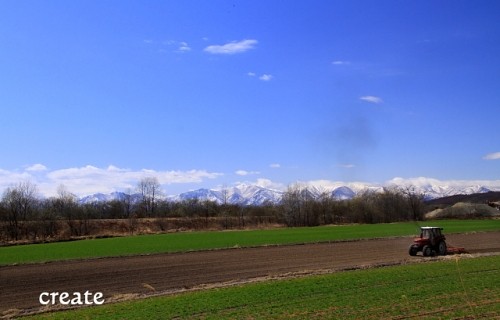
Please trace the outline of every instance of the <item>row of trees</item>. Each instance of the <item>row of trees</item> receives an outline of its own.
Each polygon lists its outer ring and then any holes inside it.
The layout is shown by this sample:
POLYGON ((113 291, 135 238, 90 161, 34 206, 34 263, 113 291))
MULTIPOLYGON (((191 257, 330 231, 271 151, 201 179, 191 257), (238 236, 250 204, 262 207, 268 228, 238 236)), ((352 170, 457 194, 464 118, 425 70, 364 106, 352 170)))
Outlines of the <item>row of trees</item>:
POLYGON ((422 220, 424 211, 424 196, 416 192, 414 188, 408 187, 403 189, 399 188, 386 189, 382 192, 366 191, 349 200, 336 200, 328 193, 324 193, 317 198, 306 188, 291 187, 284 194, 281 202, 279 206, 282 213, 284 221, 287 226, 312 226, 328 224, 355 223, 383 223, 414 220, 422 220))
POLYGON ((413 188, 397 189, 388 189, 383 192, 366 192, 348 200, 336 200, 327 192, 316 198, 307 188, 292 185, 284 192, 281 203, 268 203, 258 206, 247 206, 231 204, 226 201, 219 203, 194 199, 178 202, 161 200, 161 187, 156 178, 145 178, 137 184, 137 195, 127 194, 122 199, 81 204, 77 198, 63 186, 58 187, 57 196, 45 199, 38 197, 37 186, 29 182, 22 182, 4 191, 0 204, 0 240, 35 240, 60 237, 65 229, 63 238, 103 233, 96 221, 106 219, 120 219, 126 221, 128 230, 134 232, 139 221, 143 218, 154 219, 160 232, 167 230, 172 220, 194 221, 198 224, 191 224, 191 228, 214 228, 214 220, 222 229, 250 227, 261 222, 280 224, 288 226, 314 226, 328 224, 357 223, 376 223, 413 220, 421 220, 423 212, 423 196, 415 192, 413 188))

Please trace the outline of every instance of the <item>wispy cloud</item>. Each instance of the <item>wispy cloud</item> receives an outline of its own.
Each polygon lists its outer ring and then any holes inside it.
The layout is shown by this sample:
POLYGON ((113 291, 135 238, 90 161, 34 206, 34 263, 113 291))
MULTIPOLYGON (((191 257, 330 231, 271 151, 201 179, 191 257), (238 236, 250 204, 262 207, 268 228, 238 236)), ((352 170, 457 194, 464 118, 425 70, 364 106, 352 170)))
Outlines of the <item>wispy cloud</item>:
POLYGON ((264 74, 258 78, 263 81, 268 81, 272 80, 273 76, 269 74, 264 74))
POLYGON ((278 163, 273 163, 269 165, 269 167, 274 168, 279 168, 282 166, 278 163))
POLYGON ((335 65, 339 66, 340 65, 349 65, 350 63, 349 61, 337 60, 335 61, 333 61, 332 64, 335 65))
POLYGON ((146 39, 142 42, 152 48, 154 48, 159 52, 164 53, 169 52, 184 53, 188 52, 192 50, 188 43, 184 41, 168 40, 160 40, 146 39))
POLYGON ((348 169, 354 168, 356 166, 353 164, 339 164, 338 167, 348 169))
POLYGON ((258 171, 250 171, 242 170, 238 170, 234 173, 241 176, 253 175, 257 175, 261 173, 258 171))
POLYGON ((358 99, 371 103, 377 104, 381 104, 383 101, 380 97, 374 96, 370 96, 371 95, 367 96, 363 96, 358 99))
POLYGON ((483 159, 486 160, 500 160, 500 152, 494 152, 496 153, 491 153, 484 156, 483 159))
MULTIPOLYGON (((259 76, 258 79, 262 81, 271 81, 273 79, 273 75, 269 74, 263 74, 259 76)), ((255 77, 258 75, 254 72, 249 72, 248 71, 247 76, 251 77, 255 77)))
POLYGON ((186 52, 191 51, 191 49, 186 42, 180 42, 179 45, 178 50, 177 48, 178 52, 186 52))
POLYGON ((221 45, 212 45, 208 46, 203 50, 212 54, 226 54, 230 55, 231 54, 242 53, 252 49, 257 45, 258 41, 253 39, 246 39, 248 40, 234 41, 221 45))

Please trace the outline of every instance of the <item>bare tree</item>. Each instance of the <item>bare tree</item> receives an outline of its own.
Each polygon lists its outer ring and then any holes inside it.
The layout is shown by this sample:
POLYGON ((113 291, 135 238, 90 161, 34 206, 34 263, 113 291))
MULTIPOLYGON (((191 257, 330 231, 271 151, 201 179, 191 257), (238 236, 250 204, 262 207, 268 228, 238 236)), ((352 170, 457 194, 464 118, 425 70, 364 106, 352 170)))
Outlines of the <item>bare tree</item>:
POLYGON ((286 191, 283 194, 281 202, 282 206, 285 223, 289 226, 301 226, 301 221, 302 211, 303 211, 301 198, 302 188, 298 185, 294 185, 288 187, 286 191))
POLYGON ((59 225, 58 221, 59 217, 55 209, 56 198, 49 198, 41 201, 40 216, 40 220, 38 224, 40 229, 40 236, 44 239, 57 236, 59 229, 59 225))
POLYGON ((222 211, 222 215, 224 218, 223 225, 224 229, 228 229, 229 225, 228 216, 228 209, 229 191, 227 187, 228 186, 223 186, 223 187, 221 191, 222 200, 221 198, 222 204, 221 202, 222 211))
POLYGON ((422 220, 423 210, 424 206, 423 201, 425 197, 425 194, 421 193, 416 190, 415 186, 407 186, 402 188, 401 193, 407 198, 408 204, 410 208, 412 217, 410 218, 415 221, 422 220))
POLYGON ((34 211, 37 204, 37 186, 29 181, 22 181, 16 187, 7 188, 2 198, 2 203, 6 210, 9 229, 9 233, 14 240, 19 240, 21 233, 23 224, 29 219, 34 211))
POLYGON ((154 216, 157 202, 162 193, 161 190, 161 185, 156 177, 145 177, 138 182, 137 189, 141 196, 143 209, 146 215, 154 216))
POLYGON ((333 201, 335 201, 332 197, 331 193, 327 192, 322 192, 318 200, 318 212, 321 216, 321 224, 330 224, 334 221, 334 217, 331 211, 331 209, 333 201))
POLYGON ((61 208, 61 212, 62 214, 66 208, 67 210, 67 208, 75 205, 77 201, 77 197, 66 188, 66 186, 62 184, 58 186, 57 191, 57 199, 60 203, 61 208))
POLYGON ((64 218, 70 230, 70 236, 75 235, 79 235, 79 232, 76 220, 78 220, 77 214, 78 208, 77 201, 77 197, 69 191, 65 185, 60 184, 57 189, 57 196, 53 203, 55 213, 60 217, 64 218))

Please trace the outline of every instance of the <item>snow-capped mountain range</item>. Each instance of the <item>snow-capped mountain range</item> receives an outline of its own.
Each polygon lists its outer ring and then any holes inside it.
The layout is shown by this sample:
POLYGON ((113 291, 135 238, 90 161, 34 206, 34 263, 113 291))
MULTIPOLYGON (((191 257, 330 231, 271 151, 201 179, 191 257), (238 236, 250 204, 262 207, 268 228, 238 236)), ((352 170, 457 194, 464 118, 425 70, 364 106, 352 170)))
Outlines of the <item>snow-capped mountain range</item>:
MULTIPOLYGON (((196 199, 200 201, 213 201, 220 204, 224 203, 246 205, 261 205, 268 202, 273 203, 279 203, 285 191, 261 186, 253 184, 240 184, 233 187, 214 189, 209 189, 203 188, 174 195, 163 196, 163 198, 170 201, 183 201, 196 199)), ((299 183, 295 186, 301 189, 307 189, 309 195, 314 198, 318 198, 322 195, 326 194, 338 200, 342 200, 351 199, 360 193, 368 191, 383 192, 386 188, 395 187, 404 187, 409 185, 408 181, 398 180, 397 178, 382 186, 380 185, 357 183, 351 183, 345 184, 328 182, 324 181, 304 183, 299 183)), ((461 185, 457 183, 449 185, 437 184, 419 181, 415 181, 411 185, 415 192, 423 194, 427 200, 459 194, 463 194, 484 193, 490 191, 500 191, 500 187, 487 187, 480 185, 461 185)), ((80 203, 89 203, 116 200, 123 200, 130 195, 132 203, 140 200, 140 195, 136 194, 128 195, 122 192, 114 192, 109 194, 98 193, 80 198, 80 203)))
POLYGON ((80 203, 85 203, 106 202, 116 200, 122 201, 126 200, 129 196, 131 197, 130 200, 132 203, 137 202, 141 199, 141 195, 137 193, 129 195, 123 192, 113 192, 108 194, 98 193, 82 197, 79 200, 80 203))
POLYGON ((177 201, 196 199, 203 201, 205 200, 214 201, 221 204, 224 203, 248 205, 261 205, 267 202, 278 203, 282 197, 283 191, 263 187, 255 185, 245 184, 241 184, 231 188, 225 188, 216 190, 208 189, 200 189, 180 194, 176 196, 170 197, 170 200, 177 201))

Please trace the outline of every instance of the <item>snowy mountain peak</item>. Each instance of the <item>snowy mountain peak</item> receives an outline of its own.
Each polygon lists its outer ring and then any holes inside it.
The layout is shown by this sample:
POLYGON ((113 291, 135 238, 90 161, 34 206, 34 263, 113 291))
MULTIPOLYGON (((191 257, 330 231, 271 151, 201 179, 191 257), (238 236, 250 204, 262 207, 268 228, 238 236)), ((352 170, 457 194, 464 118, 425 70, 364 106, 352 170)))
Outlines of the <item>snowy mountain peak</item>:
MULTIPOLYGON (((171 196, 165 197, 170 201, 186 201, 190 200, 207 201, 212 201, 219 204, 260 205, 267 203, 279 203, 285 191, 267 188, 253 184, 246 183, 227 188, 213 189, 209 189, 203 188, 171 196)), ((468 185, 464 183, 454 182, 449 184, 445 184, 436 180, 420 178, 421 179, 407 180, 396 178, 385 184, 387 188, 403 188, 411 186, 415 192, 423 194, 427 200, 459 194, 464 194, 483 193, 491 191, 500 191, 500 187, 488 187, 480 185, 468 185)), ((351 199, 358 194, 368 191, 375 192, 382 192, 386 189, 381 185, 357 183, 350 183, 344 184, 336 182, 320 181, 322 182, 303 183, 290 187, 293 188, 298 188, 305 196, 316 199, 325 194, 329 195, 337 200, 346 200, 351 199)), ((79 203, 85 203, 102 202, 114 200, 123 200, 132 195, 132 202, 140 200, 140 194, 128 195, 122 192, 114 192, 109 194, 98 193, 81 198, 79 203)))
POLYGON ((348 187, 344 186, 342 186, 334 189, 331 194, 334 199, 339 200, 343 200, 352 199, 356 194, 353 190, 348 187))

